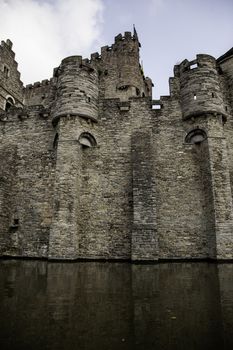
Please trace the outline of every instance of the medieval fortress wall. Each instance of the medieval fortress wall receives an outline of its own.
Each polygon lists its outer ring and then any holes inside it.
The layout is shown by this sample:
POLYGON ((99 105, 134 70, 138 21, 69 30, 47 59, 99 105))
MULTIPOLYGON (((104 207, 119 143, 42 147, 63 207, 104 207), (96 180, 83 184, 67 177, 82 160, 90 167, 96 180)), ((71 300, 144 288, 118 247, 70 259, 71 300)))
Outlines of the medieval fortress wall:
POLYGON ((24 87, 21 81, 10 39, 0 45, 0 256, 39 257, 54 259, 120 259, 143 260, 174 259, 233 259, 233 211, 232 207, 233 159, 233 48, 218 59, 201 54, 192 61, 185 60, 174 68, 174 77, 170 78, 170 95, 152 100, 152 80, 145 77, 139 62, 139 52, 140 44, 136 32, 117 36, 113 45, 101 48, 101 53, 92 53, 90 60, 76 55, 63 59, 60 66, 54 69, 53 78, 24 87))

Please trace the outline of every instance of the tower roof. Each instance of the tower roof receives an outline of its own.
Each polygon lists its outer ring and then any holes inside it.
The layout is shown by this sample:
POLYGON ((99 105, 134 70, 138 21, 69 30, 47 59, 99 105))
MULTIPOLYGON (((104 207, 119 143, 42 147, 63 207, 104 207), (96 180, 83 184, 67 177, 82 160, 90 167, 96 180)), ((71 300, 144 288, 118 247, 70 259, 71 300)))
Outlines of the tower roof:
POLYGON ((228 58, 232 56, 233 56, 233 47, 229 50, 223 55, 218 58, 217 61, 219 63, 228 58))

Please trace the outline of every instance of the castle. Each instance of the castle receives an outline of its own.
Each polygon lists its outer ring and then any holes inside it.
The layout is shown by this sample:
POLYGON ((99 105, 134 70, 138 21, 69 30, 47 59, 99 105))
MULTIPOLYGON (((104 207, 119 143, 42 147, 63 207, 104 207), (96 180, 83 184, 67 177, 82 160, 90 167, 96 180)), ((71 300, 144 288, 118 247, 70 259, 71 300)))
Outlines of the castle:
POLYGON ((193 61, 185 60, 174 68, 174 77, 169 79, 170 95, 152 100, 152 80, 145 77, 139 62, 139 40, 136 32, 116 35, 114 45, 102 47, 101 52, 92 54, 90 60, 77 55, 63 59, 59 67, 54 69, 53 78, 24 87, 18 72, 11 41, 2 42, 0 48, 0 256, 34 257, 53 259, 126 259, 134 261, 141 260, 178 259, 233 259, 233 213, 232 202, 233 180, 233 48, 218 59, 205 54, 197 55, 193 61))

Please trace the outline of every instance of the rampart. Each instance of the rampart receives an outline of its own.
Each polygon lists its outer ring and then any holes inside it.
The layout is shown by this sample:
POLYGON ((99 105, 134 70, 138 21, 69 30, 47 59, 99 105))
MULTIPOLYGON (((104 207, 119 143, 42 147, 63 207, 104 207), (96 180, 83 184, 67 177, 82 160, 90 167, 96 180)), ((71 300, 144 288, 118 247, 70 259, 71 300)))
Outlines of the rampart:
POLYGON ((139 61, 140 44, 136 31, 117 35, 113 45, 101 47, 101 54, 93 53, 90 59, 84 59, 80 56, 71 56, 63 59, 59 67, 55 67, 52 78, 23 87, 11 43, 9 39, 0 46, 0 209, 0 256, 32 257, 54 259, 119 259, 137 261, 156 261, 160 259, 209 259, 228 260, 233 258, 233 218, 232 199, 233 177, 233 150, 232 49, 218 59, 201 53, 192 61, 185 60, 174 68, 174 76, 169 79, 170 95, 152 100, 152 80, 145 76, 139 61))

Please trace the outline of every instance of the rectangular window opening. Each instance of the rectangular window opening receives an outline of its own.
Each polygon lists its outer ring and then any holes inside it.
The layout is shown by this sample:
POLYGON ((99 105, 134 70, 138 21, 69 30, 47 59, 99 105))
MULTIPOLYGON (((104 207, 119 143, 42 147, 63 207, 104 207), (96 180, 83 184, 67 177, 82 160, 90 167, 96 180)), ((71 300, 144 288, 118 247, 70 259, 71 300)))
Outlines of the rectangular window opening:
POLYGON ((193 69, 198 68, 198 64, 196 63, 194 63, 190 65, 190 69, 193 69))
POLYGON ((159 104, 157 105, 152 105, 152 109, 159 110, 160 110, 162 106, 159 104))

